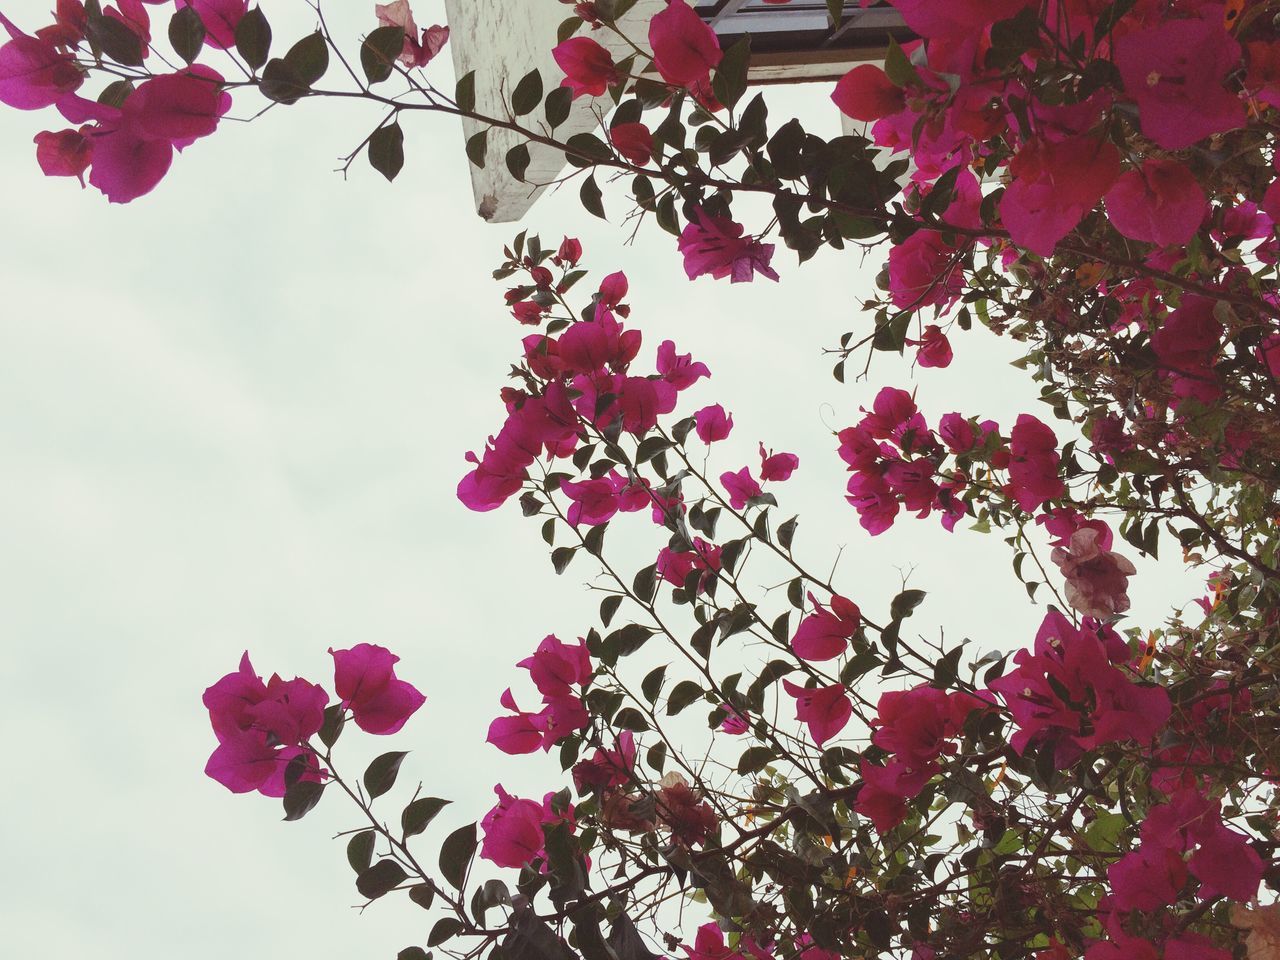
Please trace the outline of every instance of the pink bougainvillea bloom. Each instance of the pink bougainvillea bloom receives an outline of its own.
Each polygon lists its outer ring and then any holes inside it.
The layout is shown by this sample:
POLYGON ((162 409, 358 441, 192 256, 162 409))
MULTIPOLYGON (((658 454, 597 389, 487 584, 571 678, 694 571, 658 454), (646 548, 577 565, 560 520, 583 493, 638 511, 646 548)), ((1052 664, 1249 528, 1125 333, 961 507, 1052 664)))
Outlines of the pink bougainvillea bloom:
POLYGON ((797 656, 806 661, 815 662, 830 660, 844 653, 850 640, 855 636, 861 624, 860 608, 854 602, 838 595, 832 595, 829 607, 824 608, 811 593, 808 597, 814 606, 814 611, 801 620, 791 641, 791 645, 797 656))
POLYGON ((891 82, 881 67, 871 64, 862 64, 852 69, 838 81, 831 98, 840 111, 852 119, 864 122, 872 122, 905 109, 905 95, 903 90, 891 82))
POLYGON ((759 483, 752 476, 748 467, 744 467, 736 472, 726 472, 721 475, 720 481, 729 496, 732 509, 741 510, 745 508, 749 501, 762 495, 762 490, 759 483))
POLYGON ((708 274, 717 279, 730 278, 731 283, 750 282, 758 274, 774 281, 780 279, 770 265, 775 246, 743 235, 744 227, 730 219, 709 215, 699 207, 694 210, 695 220, 688 223, 678 238, 678 248, 683 255, 686 274, 690 280, 708 274))
POLYGON ((1127 589, 1129 577, 1136 574, 1136 569, 1127 558, 1108 549, 1101 543, 1098 529, 1090 527, 1082 527, 1073 532, 1066 547, 1055 547, 1050 558, 1059 568, 1066 581, 1065 600, 1076 610, 1087 616, 1105 618, 1126 612, 1130 605, 1127 589))
POLYGON ((1151 333, 1151 347, 1172 385, 1175 394, 1181 399, 1191 398, 1207 404, 1218 398, 1221 392, 1214 369, 1214 365, 1221 345, 1223 326, 1214 314, 1215 300, 1199 295, 1183 296, 1180 306, 1166 317, 1159 327, 1151 333))
POLYGON ((219 120, 230 107, 230 97, 222 89, 223 78, 207 67, 197 66, 178 73, 156 76, 142 83, 125 101, 122 108, 124 120, 143 140, 166 140, 180 149, 216 131, 219 120))
POLYGON ((562 85, 571 89, 574 100, 583 95, 602 96, 611 85, 618 82, 619 76, 612 56, 609 51, 594 40, 587 37, 573 37, 558 44, 552 51, 553 56, 565 75, 562 85))
POLYGON ((660 782, 660 788, 654 797, 657 816, 662 825, 670 830, 674 839, 685 846, 702 845, 717 826, 716 813, 697 788, 693 787, 679 772, 668 772, 660 782))
POLYGON ((558 265, 576 266, 583 255, 583 248, 581 242, 575 238, 570 238, 566 236, 552 259, 558 265))
POLYGON ((978 439, 978 431, 971 421, 958 412, 952 412, 943 416, 939 422, 938 435, 946 445, 949 451, 955 454, 967 453, 977 445, 978 439))
POLYGON ((545 727, 544 718, 538 714, 520 710, 509 688, 501 695, 500 702, 503 707, 514 712, 510 715, 498 717, 491 721, 485 741, 510 755, 521 755, 535 752, 543 746, 545 727))
POLYGON ((599 292, 599 302, 610 309, 617 310, 620 315, 624 317, 628 314, 619 308, 629 289, 628 279, 622 270, 608 275, 602 280, 599 292))
POLYGON ((79 88, 83 81, 84 75, 71 54, 58 51, 52 42, 25 34, 0 12, 0 23, 12 38, 0 48, 0 102, 21 110, 36 110, 52 105, 63 96, 79 88))
POLYGON ((652 158, 654 144, 652 134, 645 124, 637 122, 619 124, 611 128, 609 132, 610 139, 615 149, 630 163, 640 166, 647 164, 652 158))
POLYGON ((591 374, 606 367, 621 372, 637 355, 642 343, 641 333, 637 330, 625 330, 606 306, 598 305, 590 321, 572 323, 560 337, 556 346, 556 353, 565 372, 591 374))
POLYGON ((1114 145, 1090 136, 1078 136, 1059 142, 1031 140, 1010 161, 1009 169, 1012 179, 1000 202, 1001 218, 1013 242, 1043 257, 1051 256, 1059 241, 1074 229, 1087 212, 1094 208, 1113 184, 1120 173, 1120 156, 1114 145))
POLYGON ((881 694, 878 702, 872 742, 913 768, 922 768, 944 754, 954 754, 957 748, 953 741, 962 731, 965 721, 973 711, 988 706, 987 702, 974 695, 961 692, 948 692, 925 685, 902 691, 889 691, 881 694))
POLYGON ((732 415, 727 413, 719 403, 699 409, 694 415, 696 434, 706 445, 725 439, 729 436, 733 426, 733 420, 732 415))
POLYGON ((596 479, 577 482, 562 479, 559 490, 572 502, 567 513, 567 521, 575 527, 581 524, 596 526, 606 523, 618 512, 619 506, 617 492, 612 482, 603 477, 596 479))
POLYGON ((799 465, 798 455, 784 452, 775 454, 766 450, 762 442, 759 445, 759 453, 762 461, 760 474, 762 481, 771 481, 782 482, 789 479, 799 465))
POLYGON ((879 473, 860 472, 854 474, 847 483, 847 493, 846 500, 858 510, 861 526, 874 536, 884 532, 890 528, 899 510, 899 502, 879 473))
POLYGON ((1125 911, 1135 910, 1152 911, 1175 902, 1187 879, 1187 867, 1178 851, 1156 844, 1144 844, 1108 867, 1107 873, 1116 907, 1125 911))
POLYGON ((1108 217, 1119 232, 1130 239, 1162 245, 1184 245, 1189 242, 1208 212, 1208 202, 1196 178, 1184 164, 1171 160, 1147 159, 1139 169, 1131 170, 1121 176, 1106 194, 1105 199, 1108 217))
POLYGON ((248 10, 249 0, 175 0, 175 4, 178 8, 191 7, 198 13, 207 31, 206 42, 219 49, 229 49, 235 47, 235 29, 248 10))
POLYGON ((929 230, 920 230, 892 247, 889 254, 888 267, 890 300, 898 309, 913 310, 929 306, 949 306, 963 291, 963 271, 960 266, 960 249, 944 241, 940 233, 929 230))
POLYGON ((949 366, 953 358, 953 352, 948 339, 939 326, 931 324, 924 328, 921 339, 906 341, 910 344, 918 347, 916 361, 920 367, 935 368, 944 368, 949 366))
POLYGON ((663 379, 678 390, 684 390, 701 378, 711 376, 709 369, 701 361, 693 362, 691 354, 677 354, 674 342, 670 340, 664 340, 657 349, 656 368, 663 379))
POLYGON ((375 15, 382 26, 398 26, 404 30, 404 42, 398 61, 408 69, 426 66, 444 48, 449 36, 449 27, 434 25, 421 31, 421 35, 414 19, 408 0, 395 0, 390 4, 375 4, 375 15))
POLYGON ((650 19, 648 37, 656 68, 666 83, 688 88, 707 81, 711 69, 719 65, 723 55, 716 34, 684 0, 669 0, 668 6, 650 19))
POLYGON ((722 732, 735 736, 744 734, 750 730, 750 720, 745 714, 730 706, 724 705, 727 715, 718 728, 722 732))
POLYGON ((933 0, 893 0, 893 4, 913 31, 926 38, 961 39, 970 37, 999 20, 1008 19, 1030 4, 1033 0, 949 0, 945 4, 933 0))
POLYGON ((796 699, 797 719, 807 725, 810 735, 817 746, 821 747, 843 730, 852 715, 852 705, 842 684, 838 683, 823 687, 805 688, 784 679, 783 686, 787 693, 796 699))
POLYGON ((542 826, 544 819, 543 806, 535 801, 511 796, 500 784, 493 788, 500 800, 482 819, 480 824, 483 835, 479 855, 500 867, 519 868, 543 855, 544 837, 542 826))
POLYGON ((409 683, 396 677, 394 667, 399 658, 380 645, 361 643, 345 650, 328 650, 335 660, 335 689, 344 706, 352 710, 354 720, 361 729, 371 734, 391 734, 400 730, 407 721, 425 702, 425 697, 409 683))
POLYGON ((150 18, 143 0, 119 0, 119 9, 113 6, 105 6, 102 11, 105 16, 115 20, 122 24, 142 40, 144 45, 150 44, 151 40, 150 23, 150 18))
POLYGON ((1020 414, 1012 430, 1010 440, 1009 486, 1012 497, 1025 512, 1033 512, 1045 502, 1062 496, 1066 490, 1058 472, 1059 459, 1056 436, 1050 428, 1032 415, 1020 414))
POLYGON ((1143 134, 1166 150, 1183 149, 1208 136, 1241 127, 1246 119, 1244 104, 1226 85, 1226 78, 1239 67, 1243 55, 1239 44, 1225 29, 1219 6, 1209 6, 1203 18, 1168 20, 1116 37, 1113 56, 1128 96, 1136 102, 1143 134))
POLYGON ((1191 873, 1201 883, 1196 895, 1203 900, 1225 897, 1241 902, 1252 900, 1257 894, 1266 866, 1245 836, 1217 821, 1198 837, 1199 846, 1188 862, 1191 873))
POLYGON ((532 680, 540 693, 548 699, 570 694, 574 686, 584 685, 592 676, 593 668, 584 642, 580 641, 574 645, 566 644, 553 635, 548 635, 539 644, 534 654, 518 662, 517 666, 528 669, 532 680))
POLYGON ((624 730, 619 734, 615 749, 609 750, 598 748, 590 759, 580 761, 572 768, 572 779, 580 795, 592 790, 624 786, 630 781, 636 758, 634 735, 631 731, 624 730))
POLYGON ((1160 952, 1153 943, 1145 939, 1119 934, 1115 940, 1098 941, 1090 945, 1085 952, 1083 960, 1164 960, 1160 952))
POLYGON ((84 187, 84 173, 91 163, 93 143, 82 131, 90 131, 92 127, 86 126, 80 131, 69 129, 56 132, 46 131, 37 134, 34 140, 37 148, 37 162, 46 176, 76 177, 84 187))

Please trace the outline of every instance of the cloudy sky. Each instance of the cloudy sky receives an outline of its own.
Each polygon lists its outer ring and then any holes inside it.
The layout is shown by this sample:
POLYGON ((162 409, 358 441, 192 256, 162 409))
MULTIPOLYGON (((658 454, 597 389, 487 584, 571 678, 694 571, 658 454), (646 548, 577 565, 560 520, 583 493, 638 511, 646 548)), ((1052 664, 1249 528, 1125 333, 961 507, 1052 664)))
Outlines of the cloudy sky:
MULTIPOLYGON (((513 230, 474 217, 459 129, 425 119, 407 129, 407 168, 393 186, 359 163, 346 181, 332 170, 378 118, 356 106, 322 102, 275 110, 251 125, 232 122, 182 155, 156 193, 127 207, 109 207, 98 193, 38 174, 30 138, 58 117, 0 112, 0 210, 4 305, 0 318, 0 622, 7 785, 0 800, 5 852, 0 938, 4 954, 21 958, 272 957, 386 957, 426 936, 428 916, 392 897, 362 915, 336 832, 356 824, 335 797, 300 824, 282 824, 276 801, 231 795, 201 774, 213 741, 199 695, 248 649, 260 671, 331 681, 327 648, 368 641, 390 646, 429 701, 393 745, 411 751, 401 781, 457 802, 440 820, 444 828, 482 815, 497 780, 530 797, 563 784, 556 762, 541 755, 509 761, 482 742, 503 687, 524 682, 512 665, 549 632, 575 638, 595 623, 586 563, 554 577, 534 523, 512 509, 473 516, 453 496, 468 451, 501 424, 497 392, 524 332, 508 317, 490 273, 513 230)), ((626 247, 627 230, 588 218, 569 191, 542 199, 526 223, 550 243, 567 233, 582 237, 592 270, 626 270, 647 351, 669 336, 714 372, 685 398, 685 412, 718 400, 735 414, 736 434, 711 459, 716 472, 754 462, 755 441, 800 454, 801 470, 779 493, 784 511, 802 513, 800 553, 820 570, 840 558, 837 581, 866 607, 887 603, 906 574, 931 597, 912 625, 1004 651, 1028 643, 1043 609, 1028 605, 1000 539, 908 519, 872 541, 842 497, 844 473, 832 438, 885 383, 914 387, 930 420, 953 409, 1010 422, 1022 410, 1050 417, 1029 381, 1008 365, 1016 349, 980 331, 955 338, 957 360, 947 371, 911 371, 910 362, 879 355, 867 382, 837 385, 821 352, 845 331, 868 329, 857 300, 870 292, 877 263, 829 251, 801 269, 780 250, 781 284, 688 283, 670 237, 648 228, 626 247)), ((1194 588, 1175 571, 1144 568, 1134 587, 1134 622, 1153 623, 1194 588)), ((838 128, 824 89, 772 91, 773 117, 798 113, 817 130, 838 128)), ((4 11, 30 28, 41 24, 48 0, 10 0, 4 11)), ((351 769, 392 744, 348 737, 351 769)), ((371 25, 352 3, 334 27, 352 38, 371 25)), ((440 19, 439 4, 418 3, 420 23, 440 19)))

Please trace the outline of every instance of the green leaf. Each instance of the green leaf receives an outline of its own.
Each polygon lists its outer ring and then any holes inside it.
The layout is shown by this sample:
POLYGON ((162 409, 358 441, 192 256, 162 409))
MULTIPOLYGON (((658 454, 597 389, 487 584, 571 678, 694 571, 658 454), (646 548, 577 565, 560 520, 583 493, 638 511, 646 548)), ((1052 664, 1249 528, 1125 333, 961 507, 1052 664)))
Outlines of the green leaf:
POLYGON ((777 528, 776 537, 778 544, 784 549, 790 551, 794 536, 798 523, 798 517, 794 517, 783 523, 777 528))
POLYGON ((135 88, 132 81, 122 79, 114 81, 103 88, 97 99, 98 103, 114 107, 120 108, 135 88))
POLYGON ((259 81, 260 92, 268 99, 286 105, 294 104, 309 91, 309 87, 292 67, 283 58, 275 58, 267 62, 259 81))
POLYGON ((667 668, 667 664, 662 664, 650 671, 643 680, 641 686, 642 693, 648 702, 653 703, 658 699, 665 680, 665 675, 667 668))
POLYGON ((394 751, 382 754, 371 762, 364 773, 363 782, 370 799, 374 799, 388 792, 393 786, 396 780, 399 768, 407 752, 394 751))
POLYGON ((581 167, 590 166, 597 162, 607 161, 613 158, 613 153, 610 149, 601 139, 590 133, 580 133, 569 138, 566 142, 566 157, 571 164, 581 167))
POLYGON ((527 145, 522 143, 510 149, 507 153, 505 158, 506 166, 512 177, 518 181, 524 181, 526 173, 531 161, 530 153, 527 145))
POLYGON ((540 105, 543 95, 543 81, 538 71, 535 69, 528 72, 517 84, 512 93, 511 102, 513 112, 519 117, 530 113, 540 105))
POLYGON ((732 110, 747 89, 747 77, 750 58, 750 35, 745 35, 725 52, 712 80, 712 89, 717 99, 732 110))
POLYGON ((891 605, 891 619, 900 620, 910 616, 923 601, 926 596, 925 590, 909 589, 903 591, 894 598, 891 605))
POLYGON ((309 88, 323 77, 329 67, 329 56, 328 45, 322 33, 316 31, 294 44, 286 54, 284 59, 304 84, 309 88))
POLYGON ((416 904, 425 909, 430 909, 433 903, 435 896, 435 889, 430 883, 423 883, 410 888, 408 892, 409 898, 416 904))
POLYGON ((120 64, 128 66, 142 66, 144 62, 144 48, 141 38, 120 20, 100 15, 87 17, 86 32, 89 38, 109 58, 120 64))
POLYGON ((371 864, 376 842, 376 832, 371 829, 362 831, 354 835, 349 839, 346 850, 348 862, 352 869, 359 875, 368 869, 371 864))
POLYGON ((672 716, 676 715, 693 703, 702 698, 704 691, 698 683, 689 680, 685 680, 676 685, 669 696, 667 704, 667 714, 672 716))
POLYGON ((476 99, 475 84, 475 71, 471 70, 457 81, 454 98, 456 104, 459 110, 465 113, 474 112, 476 99))
POLYGON ((295 821, 302 818, 316 806, 323 794, 324 784, 309 780, 303 780, 296 783, 286 791, 283 801, 285 813, 284 821, 295 821))
POLYGON ((466 146, 466 154, 471 163, 478 168, 484 169, 486 163, 487 141, 489 129, 485 128, 467 139, 466 146))
POLYGON ((414 800, 403 810, 401 818, 401 826, 405 838, 422 833, 444 806, 448 805, 451 801, 433 797, 426 797, 414 800))
POLYGON ((412 946, 401 950, 397 955, 397 960, 431 960, 431 955, 420 947, 412 946))
POLYGON ((455 917, 445 917, 436 922, 428 937, 427 944, 431 947, 438 946, 460 933, 464 928, 462 922, 455 917))
POLYGON ((637 732, 645 732, 650 729, 650 725, 641 713, 633 708, 625 708, 618 711, 613 720, 614 725, 620 728, 637 732))
POLYGON ((739 775, 750 775, 758 772, 775 759, 775 751, 771 748, 758 746, 749 748, 741 755, 737 765, 737 771, 739 775))
POLYGON ((895 40, 891 36, 885 59, 885 71, 890 81, 897 86, 902 87, 909 85, 920 85, 922 81, 915 67, 895 40))
POLYGON ((168 27, 168 35, 170 43, 176 53, 189 65, 197 59, 205 41, 206 29, 202 19, 194 7, 181 7, 171 18, 168 27))
POLYGON ((569 87, 561 86, 553 89, 546 95, 544 107, 544 111, 547 123, 553 129, 565 122, 570 115, 572 102, 572 91, 569 87))
POLYGON ((399 26, 383 26, 372 31, 362 43, 360 54, 361 66, 370 85, 385 81, 392 75, 396 61, 403 51, 405 35, 404 28, 399 26))
POLYGON ((455 888, 462 889, 466 875, 477 846, 476 823, 471 823, 452 832, 445 840, 440 850, 439 863, 442 875, 455 888))
POLYGON ((958 677, 958 663, 963 650, 963 646, 959 646, 947 653, 935 664, 932 685, 937 688, 944 689, 955 683, 958 677))
POLYGON ((632 589, 635 596, 645 603, 652 603, 657 591, 656 565, 651 564, 637 572, 633 581, 632 589))
POLYGON ((602 203, 602 192, 593 174, 585 178, 581 185, 579 195, 582 206, 590 213, 598 218, 607 220, 602 203))
POLYGON ((667 756, 667 745, 663 740, 650 747, 646 753, 646 763, 652 769, 660 773, 663 771, 667 756))
POLYGON ((357 891, 371 901, 377 899, 394 889, 407 878, 407 874, 398 862, 393 859, 384 859, 379 861, 360 873, 356 881, 357 891))
POLYGON ((601 601, 600 608, 600 618, 603 625, 607 627, 611 621, 623 599, 622 595, 613 595, 607 597, 601 601))
POLYGON ((403 132, 397 121, 380 128, 371 135, 368 144, 368 156, 370 164, 390 182, 394 180, 404 166, 403 132))
POLYGON ((323 722, 319 732, 319 737, 326 747, 332 748, 337 741, 345 725, 344 708, 339 704, 333 704, 325 709, 323 722))
POLYGON ((573 558, 576 552, 576 548, 568 547, 561 547, 552 551, 551 557, 554 569, 557 574, 562 574, 573 558))
POLYGON ((254 7, 241 18, 235 29, 235 43, 237 51, 252 71, 257 71, 268 61, 272 38, 272 32, 269 23, 259 7, 254 7))

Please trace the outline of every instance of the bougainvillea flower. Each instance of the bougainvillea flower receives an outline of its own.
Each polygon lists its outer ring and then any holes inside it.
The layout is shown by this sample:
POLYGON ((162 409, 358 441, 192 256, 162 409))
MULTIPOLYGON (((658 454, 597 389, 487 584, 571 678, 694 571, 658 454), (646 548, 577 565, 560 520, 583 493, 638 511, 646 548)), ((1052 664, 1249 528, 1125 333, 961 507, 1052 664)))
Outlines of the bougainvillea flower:
POLYGON ((724 704, 727 714, 724 720, 719 725, 718 730, 727 734, 736 736, 744 734, 750 730, 750 720, 743 712, 724 704))
POLYGON ((583 254, 583 248, 580 240, 566 236, 552 259, 557 266, 576 266, 583 254))
POLYGON ((852 715, 852 705, 842 684, 838 683, 829 686, 809 688, 801 687, 784 678, 783 685, 787 693, 796 699, 797 719, 807 725, 810 735, 817 746, 821 747, 843 730, 852 715))
POLYGON ((857 509, 861 526, 874 536, 884 532, 890 528, 899 510, 899 502, 880 474, 861 472, 853 475, 848 482, 846 500, 857 509))
POLYGON ((902 310, 914 310, 929 306, 949 306, 963 291, 963 271, 960 264, 961 250, 945 241, 939 233, 929 230, 920 230, 891 248, 888 261, 889 293, 892 304, 902 310))
POLYGON ((748 467, 744 467, 736 472, 726 472, 721 475, 720 482, 728 494, 732 510, 742 510, 750 501, 763 493, 758 481, 752 476, 748 467))
POLYGON ((906 341, 909 345, 918 346, 916 361, 919 366, 929 368, 945 368, 949 366, 953 358, 953 352, 948 339, 939 326, 931 324, 925 326, 920 340, 910 340, 906 341))
POLYGON ((662 825, 671 831, 673 839, 686 846, 702 845, 717 826, 717 818, 715 811, 696 788, 690 785, 683 775, 675 771, 665 774, 654 798, 657 818, 662 825))
POLYGON ((1150 158, 1144 161, 1140 168, 1125 172, 1104 196, 1109 219, 1119 232, 1130 239, 1162 245, 1184 245, 1190 241, 1208 212, 1208 201, 1196 178, 1185 165, 1176 161, 1150 158))
POLYGON ((883 478, 887 486, 908 510, 918 511, 917 515, 922 518, 929 515, 936 500, 939 488, 933 477, 935 470, 933 462, 924 456, 910 460, 894 459, 889 461, 884 471, 883 478))
POLYGON ((733 420, 732 415, 727 413, 719 403, 699 409, 694 415, 696 435, 707 445, 725 439, 729 436, 733 426, 733 420))
POLYGON ((1115 39, 1114 58, 1128 96, 1136 102, 1143 134, 1163 148, 1173 150, 1183 149, 1210 135, 1238 128, 1246 121, 1244 104, 1226 85, 1227 76, 1239 68, 1243 52, 1237 42, 1224 27, 1221 15, 1211 13, 1219 7, 1210 6, 1209 16, 1157 22, 1146 28, 1128 33, 1115 39))
POLYGON ((905 92, 890 80, 881 67, 871 64, 862 64, 852 69, 839 80, 831 96, 832 100, 841 112, 852 119, 864 122, 872 122, 901 111, 905 106, 905 92))
POLYGON ((545 724, 541 715, 519 709, 509 688, 500 697, 501 705, 514 713, 498 717, 491 721, 485 741, 510 755, 518 755, 534 753, 544 745, 545 724))
POLYGON ((235 29, 248 10, 249 0, 174 0, 177 8, 190 7, 195 9, 207 31, 206 42, 219 49, 229 49, 235 47, 235 29))
POLYGON ((425 697, 411 684, 396 677, 394 667, 399 658, 380 645, 362 643, 345 650, 329 650, 335 661, 335 691, 345 707, 351 709, 356 723, 365 732, 376 734, 396 733, 425 702, 425 697))
POLYGON ((1174 392, 1179 398, 1190 398, 1209 404, 1221 394, 1214 368, 1223 333, 1223 325, 1214 315, 1215 300, 1199 295, 1188 295, 1183 297, 1179 307, 1168 315, 1151 336, 1151 347, 1172 384, 1174 392))
POLYGON ((0 12, 0 25, 4 26, 11 39, 0 48, 0 102, 21 110, 36 110, 52 105, 65 95, 78 89, 85 77, 72 55, 59 51, 52 42, 25 34, 0 12))
POLYGON ((686 225, 678 240, 678 248, 683 255, 686 274, 690 280, 708 274, 717 279, 730 278, 731 283, 750 282, 757 273, 775 281, 780 278, 770 265, 775 246, 744 235, 744 227, 730 219, 709 215, 699 207, 694 210, 695 219, 686 225))
POLYGON ((656 368, 662 379, 678 390, 684 390, 701 378, 711 376, 710 371, 702 361, 694 362, 691 354, 677 354, 674 342, 670 340, 664 340, 657 349, 656 368))
POLYGON ((630 781, 636 758, 634 735, 631 731, 624 730, 619 735, 615 749, 609 750, 598 748, 590 759, 579 761, 572 769, 572 779, 580 795, 593 790, 624 786, 630 781))
POLYGON ((778 453, 766 452, 762 441, 759 446, 759 453, 762 461, 760 474, 762 481, 775 482, 782 482, 789 479, 799 465, 798 455, 784 452, 778 453))
POLYGON ((1108 867, 1107 874, 1116 907, 1125 911, 1136 910, 1151 911, 1175 902, 1187 880, 1187 868, 1180 854, 1175 850, 1156 844, 1144 844, 1108 867))
POLYGON ((999 203, 1001 218, 1013 242, 1043 257, 1050 257, 1060 240, 1074 229, 1087 212, 1093 209, 1115 181, 1120 172, 1120 155, 1111 143, 1089 136, 1078 136, 1059 142, 1031 140, 1010 161, 1009 168, 1012 179, 999 203))
POLYGON ((1084 955, 1084 960, 1163 960, 1160 952, 1152 942, 1146 939, 1119 934, 1115 939, 1095 942, 1088 947, 1084 955))
POLYGON ((978 441, 978 432, 973 423, 958 412, 953 412, 945 415, 939 420, 938 435, 946 445, 949 451, 955 454, 967 453, 975 447, 978 441))
POLYGON ((407 68, 424 67, 444 48, 449 36, 449 27, 437 25, 422 30, 420 35, 409 4, 408 0, 395 0, 390 4, 375 4, 375 15, 382 26, 398 26, 404 30, 404 42, 398 61, 407 68))
POLYGON ((587 37, 573 37, 558 44, 552 51, 553 57, 565 75, 562 85, 571 89, 574 100, 583 95, 602 96, 611 85, 618 82, 619 75, 611 53, 594 40, 587 37))
POLYGON ((987 702, 974 695, 961 692, 948 692, 925 685, 903 691, 886 691, 878 700, 872 742, 914 768, 922 767, 945 754, 952 754, 957 750, 952 740, 959 735, 967 718, 973 711, 988 706, 987 702))
POLYGON ((1025 512, 1033 512, 1045 502, 1062 496, 1066 488, 1058 474, 1059 460, 1056 436, 1050 428, 1032 415, 1020 414, 1010 435, 1009 489, 1013 498, 1025 512))
POLYGON ((697 588, 701 590, 707 578, 711 573, 720 569, 722 548, 718 545, 708 543, 701 538, 694 538, 693 545, 695 549, 688 551, 675 551, 666 546, 659 552, 656 562, 656 572, 668 582, 678 587, 683 587, 694 570, 702 570, 703 574, 697 588))
POLYGON ((723 56, 716 34, 684 0, 669 0, 668 6, 650 19, 648 34, 649 44, 653 52, 654 64, 665 82, 688 88, 700 83, 705 83, 711 70, 719 64, 723 56))
POLYGON ((559 490, 572 502, 566 515, 568 522, 575 527, 581 524, 596 526, 607 522, 618 512, 619 506, 617 492, 612 482, 604 477, 596 479, 577 482, 562 479, 559 490))
POLYGON ((66 129, 58 132, 46 131, 37 134, 34 139, 37 149, 37 161, 45 176, 59 176, 76 177, 84 187, 84 174, 92 160, 92 140, 84 135, 91 127, 87 126, 80 130, 66 129))
POLYGON ((500 867, 519 868, 542 856, 545 842, 542 827, 544 820, 543 806, 535 801, 512 796, 499 784, 494 789, 500 801, 482 818, 480 825, 483 835, 480 848, 480 856, 500 867))
POLYGON ((618 322, 609 308, 598 304, 590 321, 572 323, 559 337, 556 352, 565 372, 590 374, 606 367, 620 372, 636 357, 642 344, 642 336, 639 330, 627 330, 618 322))
POLYGON ((832 595, 829 607, 823 607, 811 593, 808 597, 814 606, 814 612, 806 616, 801 620, 791 641, 792 648, 798 657, 809 662, 819 662, 833 659, 843 653, 861 625, 861 615, 857 604, 839 595, 832 595))
POLYGON ((1104 618, 1123 613, 1129 609, 1128 578, 1138 571, 1126 557, 1108 550, 1101 542, 1098 529, 1083 526, 1072 534, 1066 547, 1055 547, 1050 558, 1059 568, 1066 581, 1065 600, 1075 609, 1088 616, 1104 618))
POLYGON ((566 644, 553 635, 548 635, 539 644, 534 654, 518 662, 517 666, 527 669, 538 691, 546 698, 554 698, 570 694, 573 687, 585 685, 594 672, 584 641, 574 645, 566 644))
POLYGON ((977 33, 999 20, 1008 19, 1030 4, 1033 0, 949 0, 945 4, 933 0, 893 0, 893 4, 911 29, 920 35, 932 39, 964 38, 977 33))
POLYGON ((1266 866, 1245 836, 1217 822, 1199 836, 1199 846, 1188 862, 1191 873, 1201 882, 1197 895, 1202 901, 1223 897, 1245 903, 1256 897, 1266 866))
POLYGON ((621 123, 610 129, 609 136, 614 148, 630 163, 640 166, 647 164, 652 158, 653 148, 653 137, 648 127, 640 122, 621 123))

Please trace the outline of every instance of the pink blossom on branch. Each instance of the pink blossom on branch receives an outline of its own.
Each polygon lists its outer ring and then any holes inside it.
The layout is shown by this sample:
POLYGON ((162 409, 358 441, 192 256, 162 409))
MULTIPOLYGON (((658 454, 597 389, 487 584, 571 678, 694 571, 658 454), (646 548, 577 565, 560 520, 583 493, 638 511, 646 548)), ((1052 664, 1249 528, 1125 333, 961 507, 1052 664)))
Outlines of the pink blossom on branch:
POLYGON ((84 76, 71 55, 59 51, 52 42, 25 34, 0 12, 0 25, 5 28, 11 39, 0 47, 0 102, 21 110, 34 110, 53 105, 64 95, 75 91, 83 82, 84 76))
POLYGON ((796 718, 807 725, 810 735, 816 745, 821 747, 840 733, 852 717, 852 705, 842 684, 838 683, 828 686, 805 688, 784 679, 782 683, 786 692, 796 700, 796 718))
POLYGON ((383 647, 365 642, 344 650, 329 650, 335 662, 335 690, 343 705, 352 711, 354 721, 364 732, 386 735, 399 731, 407 721, 425 702, 425 697, 411 684, 396 677, 394 667, 400 658, 383 647))
POLYGON ((733 427, 733 420, 732 415, 727 413, 719 403, 699 409, 694 415, 696 434, 706 445, 728 438, 733 427))
POLYGON ((690 280, 708 274, 717 279, 730 278, 731 283, 750 282, 758 274, 774 281, 780 279, 770 265, 775 247, 753 238, 743 237, 744 227, 727 218, 708 215, 702 208, 696 208, 695 219, 686 225, 678 240, 678 248, 683 255, 686 274, 690 280))
POLYGON ((551 53, 565 75, 562 85, 571 89, 574 100, 583 95, 601 96, 620 79, 612 55, 596 41, 586 37, 572 37, 557 45, 551 53))
POLYGON ((207 31, 206 42, 219 49, 232 49, 235 45, 235 29, 248 10, 249 0, 175 0, 175 5, 179 8, 190 7, 195 9, 207 31))
POLYGON ((1051 560, 1058 566, 1066 581, 1065 600, 1075 609, 1087 616, 1105 618, 1123 613, 1129 609, 1128 578, 1137 573, 1136 569, 1128 559, 1109 550, 1101 541, 1099 531, 1091 527, 1082 527, 1072 534, 1067 545, 1053 549, 1051 560))
POLYGON ((759 452, 761 459, 761 469, 760 474, 762 481, 773 481, 782 482, 789 479, 799 465, 799 458, 795 454, 783 452, 775 454, 771 451, 766 451, 762 441, 759 445, 759 452))
POLYGON ((716 34, 684 0, 669 0, 667 7, 652 17, 649 24, 648 37, 655 64, 664 81, 674 85, 689 88, 706 83, 711 69, 718 66, 723 56, 716 34))

